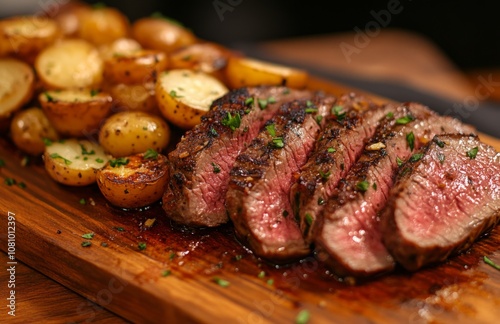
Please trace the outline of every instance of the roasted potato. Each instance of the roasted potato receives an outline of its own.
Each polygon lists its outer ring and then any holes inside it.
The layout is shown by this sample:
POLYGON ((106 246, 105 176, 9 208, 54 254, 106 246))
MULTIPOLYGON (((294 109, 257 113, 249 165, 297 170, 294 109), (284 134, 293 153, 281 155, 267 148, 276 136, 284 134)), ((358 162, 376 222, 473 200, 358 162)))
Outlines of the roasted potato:
POLYGON ((173 124, 184 129, 189 129, 200 123, 200 119, 210 108, 213 101, 227 93, 229 89, 216 78, 202 72, 197 72, 190 70, 180 69, 178 70, 173 70, 160 74, 157 81, 156 88, 156 95, 160 110, 166 119, 173 124))
POLYGON ((105 167, 96 172, 97 183, 100 190, 106 199, 113 205, 124 208, 135 208, 147 206, 159 200, 162 196, 167 186, 169 177, 167 159, 164 155, 159 154, 153 150, 146 151, 148 152, 117 159, 109 161, 105 167))
POLYGON ((37 57, 35 63, 35 67, 37 74, 45 86, 50 89, 89 88, 98 87, 102 81, 103 67, 103 63, 98 51, 94 46, 85 40, 77 39, 67 39, 52 45, 44 49, 37 57))
POLYGON ((104 76, 107 82, 115 83, 138 84, 150 82, 155 82, 157 74, 165 70, 168 65, 168 56, 163 52, 155 50, 139 50, 123 55, 116 55, 104 61, 104 76))
POLYGON ((80 17, 79 26, 77 33, 79 37, 88 41, 96 45, 110 43, 117 39, 128 36, 130 24, 126 16, 116 9, 108 7, 95 7, 90 10, 84 10, 79 12, 80 17))
POLYGON ((47 145, 43 156, 44 160, 45 168, 50 176, 56 181, 63 184, 71 186, 84 186, 94 183, 96 180, 95 170, 100 169, 105 166, 110 158, 97 143, 86 140, 69 139, 62 141, 54 142, 47 145))
POLYGON ((114 106, 114 110, 119 111, 141 111, 161 116, 156 99, 155 92, 155 83, 149 82, 151 83, 130 85, 124 84, 119 84, 111 85, 106 88, 113 98, 114 106))
POLYGON ((0 21, 0 56, 14 55, 32 64, 36 56, 41 50, 52 43, 62 35, 58 25, 54 20, 47 18, 35 16, 20 16, 5 19, 0 21))
POLYGON ((11 114, 20 108, 31 99, 34 89, 35 79, 33 71, 29 65, 19 60, 11 58, 2 58, 0 61, 0 120, 8 119, 11 114))
POLYGON ((17 112, 12 120, 10 128, 11 137, 16 146, 23 151, 32 155, 39 155, 43 153, 45 149, 45 144, 47 140, 54 141, 58 140, 59 136, 56 130, 51 124, 41 109, 37 107, 34 107, 17 112))
POLYGON ((76 137, 80 137, 97 133, 101 122, 107 117, 110 112, 112 104, 112 98, 109 94, 95 90, 84 89, 78 90, 73 90, 55 90, 43 92, 39 96, 39 101, 47 117, 56 130, 62 135, 76 137))
POLYGON ((170 69, 189 69, 202 72, 213 75, 223 82, 225 83, 225 75, 224 70, 227 64, 229 57, 234 55, 236 55, 229 50, 217 44, 208 42, 204 43, 199 43, 190 45, 176 50, 170 54, 170 69))
POLYGON ((135 40, 130 38, 120 38, 110 43, 99 46, 98 49, 102 59, 105 60, 112 59, 113 57, 126 56, 134 52, 138 51, 142 49, 141 45, 135 40))
POLYGON ((115 157, 122 157, 144 152, 149 148, 151 148, 159 152, 166 148, 170 139, 170 129, 167 123, 161 117, 143 112, 131 111, 125 111, 114 114, 107 119, 102 126, 99 133, 99 142, 105 150, 108 153, 115 157))
POLYGON ((197 39, 192 32, 173 21, 166 18, 158 17, 148 17, 140 19, 133 23, 131 30, 132 37, 138 41, 144 48, 155 49, 169 53, 177 49, 197 42, 197 39))
POLYGON ((302 88, 306 86, 308 78, 307 72, 299 69, 284 66, 244 57, 238 57, 230 57, 226 69, 226 76, 228 84, 233 89, 246 86, 273 85, 282 85, 294 88, 302 88))
POLYGON ((89 11, 93 9, 90 6, 84 3, 76 1, 68 1, 64 4, 58 3, 48 7, 49 10, 46 10, 46 13, 54 19, 58 25, 63 35, 67 37, 75 37, 80 27, 81 18, 84 11, 89 11))

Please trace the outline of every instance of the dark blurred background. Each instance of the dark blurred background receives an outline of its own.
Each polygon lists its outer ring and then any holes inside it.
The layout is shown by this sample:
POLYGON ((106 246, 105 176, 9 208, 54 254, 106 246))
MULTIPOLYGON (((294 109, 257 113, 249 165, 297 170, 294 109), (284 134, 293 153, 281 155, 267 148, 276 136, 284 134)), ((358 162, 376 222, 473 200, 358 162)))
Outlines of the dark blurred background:
MULTIPOLYGON (((91 4, 99 2, 121 9, 132 21, 158 11, 181 22, 201 38, 229 45, 233 44, 326 33, 352 31, 356 26, 363 30, 365 25, 374 19, 371 12, 378 12, 387 8, 390 3, 399 2, 402 9, 400 13, 392 16, 388 27, 405 29, 420 33, 434 41, 451 59, 459 68, 468 69, 500 66, 500 4, 496 1, 480 0, 476 1, 386 0, 358 1, 295 1, 276 0, 272 1, 252 0, 188 0, 184 1, 122 0, 106 0, 102 1, 86 0, 91 4)), ((21 9, 15 10, 28 12, 33 8, 37 9, 44 3, 57 2, 62 3, 68 0, 1 0, 0 13, 4 16, 14 14, 6 5, 11 2, 21 9)))

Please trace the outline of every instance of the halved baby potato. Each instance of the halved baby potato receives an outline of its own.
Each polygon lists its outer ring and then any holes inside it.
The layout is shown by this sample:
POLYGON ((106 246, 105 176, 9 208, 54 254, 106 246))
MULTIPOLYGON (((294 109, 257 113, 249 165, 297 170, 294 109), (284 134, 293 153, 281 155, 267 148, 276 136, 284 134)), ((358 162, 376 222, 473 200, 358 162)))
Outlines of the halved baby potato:
POLYGON ((67 139, 67 140, 55 142, 47 145, 43 156, 46 170, 51 177, 56 181, 62 184, 72 186, 84 186, 92 184, 96 181, 95 171, 104 167, 110 158, 98 144, 87 140, 67 139))
POLYGON ((117 39, 128 36, 130 25, 127 17, 117 9, 109 7, 95 7, 91 9, 79 12, 79 27, 77 33, 79 37, 97 45, 109 43, 117 39))
POLYGON ((302 88, 306 86, 308 78, 307 72, 302 70, 281 65, 243 57, 230 57, 226 69, 227 82, 231 88, 236 88, 248 86, 271 85, 281 85, 293 88, 302 88))
POLYGON ((147 206, 159 200, 162 196, 168 184, 169 175, 168 168, 168 161, 166 157, 151 149, 146 152, 109 161, 104 168, 96 172, 97 183, 100 190, 106 199, 113 205, 124 208, 135 208, 147 206))
POLYGON ((168 65, 168 58, 165 53, 157 50, 139 50, 121 55, 116 55, 104 61, 104 76, 107 81, 113 83, 138 84, 150 82, 154 82, 158 74, 166 69, 168 65))
POLYGON ((51 44, 60 37, 61 32, 57 22, 49 18, 34 16, 18 16, 0 20, 0 56, 15 55, 28 62, 33 63, 35 57, 42 49, 51 44))
POLYGON ((171 131, 167 123, 159 116, 137 111, 125 111, 114 114, 107 119, 102 126, 99 133, 99 143, 104 147, 105 151, 115 157, 122 157, 144 152, 149 148, 151 148, 159 152, 166 148, 170 140, 171 131))
POLYGON ((35 62, 35 67, 37 74, 45 86, 51 89, 87 88, 98 87, 102 80, 103 68, 103 63, 98 51, 91 43, 81 39, 67 39, 45 48, 38 56, 35 62))
POLYGON ((106 90, 110 93, 113 98, 114 104, 114 110, 121 111, 141 111, 151 113, 159 116, 160 114, 155 94, 155 83, 149 82, 151 83, 139 84, 134 84, 130 85, 121 83, 119 84, 110 85, 106 86, 106 90))
POLYGON ((2 58, 0 61, 0 120, 8 119, 11 114, 20 108, 31 99, 34 90, 35 80, 33 71, 29 65, 17 59, 9 58, 2 58))
POLYGON ((135 40, 130 38, 119 38, 111 43, 105 44, 98 47, 99 52, 103 60, 107 60, 114 57, 130 55, 128 54, 141 50, 142 46, 135 40))
POLYGON ((39 101, 47 117, 58 132, 63 135, 76 137, 80 137, 97 133, 102 121, 107 117, 111 110, 112 104, 112 98, 109 94, 90 89, 86 89, 70 90, 55 90, 43 92, 39 96, 39 101))
POLYGON ((59 139, 59 135, 55 129, 50 123, 48 119, 40 108, 36 107, 32 107, 16 113, 11 123, 10 129, 11 137, 14 143, 18 148, 27 153, 33 155, 38 155, 43 153, 45 149, 45 144, 47 140, 55 141, 59 139))
POLYGON ((158 78, 156 86, 156 96, 159 106, 161 112, 168 121, 177 126, 184 129, 189 129, 200 123, 200 117, 208 112, 213 101, 218 98, 226 94, 228 90, 224 84, 214 77, 205 73, 184 69, 177 69, 162 73, 158 78))

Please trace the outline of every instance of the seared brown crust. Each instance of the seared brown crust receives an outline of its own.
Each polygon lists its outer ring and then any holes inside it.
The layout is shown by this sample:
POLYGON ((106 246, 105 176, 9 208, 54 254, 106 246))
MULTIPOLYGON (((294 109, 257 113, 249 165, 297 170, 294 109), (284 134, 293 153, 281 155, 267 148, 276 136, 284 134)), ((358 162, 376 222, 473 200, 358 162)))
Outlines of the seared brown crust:
POLYGON ((202 118, 202 122, 184 135, 174 151, 169 154, 171 180, 163 198, 163 207, 168 217, 180 223, 197 226, 216 226, 228 221, 228 217, 224 205, 230 169, 241 149, 255 137, 264 123, 274 115, 281 104, 294 99, 312 97, 312 93, 308 91, 291 90, 285 87, 259 87, 255 88, 244 88, 233 91, 214 102, 210 111, 202 118), (238 127, 227 125, 228 118, 240 117, 240 123, 238 127))

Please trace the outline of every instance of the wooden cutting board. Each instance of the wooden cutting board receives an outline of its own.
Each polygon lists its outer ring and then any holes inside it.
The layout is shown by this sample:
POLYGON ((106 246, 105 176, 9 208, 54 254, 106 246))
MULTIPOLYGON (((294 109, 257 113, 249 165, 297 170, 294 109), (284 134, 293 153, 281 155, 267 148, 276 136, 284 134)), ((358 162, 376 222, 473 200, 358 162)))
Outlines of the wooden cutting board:
MULTIPOLYGON (((21 166, 22 156, 5 140, 0 141, 0 156, 7 165, 0 170, 0 176, 25 183, 26 187, 0 185, 0 207, 2 218, 0 233, 7 233, 7 214, 16 215, 16 258, 74 291, 133 322, 169 323, 180 322, 293 323, 300 310, 308 310, 311 323, 334 322, 408 323, 445 322, 468 323, 494 323, 500 318, 500 272, 483 263, 483 255, 500 264, 500 226, 479 240, 469 251, 440 265, 411 274, 398 268, 394 273, 352 286, 338 281, 325 267, 311 256, 288 266, 276 267, 257 259, 236 241, 231 224, 215 229, 195 229, 176 226, 166 219, 160 204, 141 211, 125 211, 108 206, 96 187, 72 188, 56 184, 45 172, 41 161, 34 161, 28 166, 21 166), (90 246, 82 247, 84 233, 95 233, 90 246), (155 219, 154 225, 148 229, 144 224, 147 219, 155 219), (223 287, 216 283, 217 278, 228 282, 229 286, 223 287), (147 243, 145 250, 138 249, 141 242, 147 243), (79 203, 83 197, 87 204, 79 203)), ((313 79, 310 83, 311 89, 321 89, 337 94, 352 90, 334 83, 313 79)), ((95 313, 94 305, 87 303, 75 310, 91 321, 95 313)), ((482 140, 500 149, 500 140, 481 135, 482 140)), ((1 250, 7 250, 7 237, 0 235, 1 250)))

